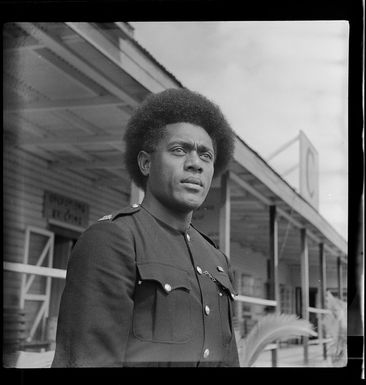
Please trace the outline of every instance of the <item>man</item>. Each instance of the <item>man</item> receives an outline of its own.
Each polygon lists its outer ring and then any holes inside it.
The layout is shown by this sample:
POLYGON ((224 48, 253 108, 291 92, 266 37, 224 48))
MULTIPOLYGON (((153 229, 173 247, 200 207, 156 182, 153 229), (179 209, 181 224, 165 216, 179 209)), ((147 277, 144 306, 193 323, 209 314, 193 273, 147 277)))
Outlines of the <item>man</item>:
POLYGON ((69 261, 66 284, 60 306, 54 366, 238 366, 238 355, 232 322, 233 300, 234 294, 228 262, 225 256, 208 237, 198 231, 191 223, 192 213, 204 202, 213 177, 226 169, 233 152, 234 134, 218 107, 200 94, 184 89, 171 89, 148 97, 130 119, 124 139, 126 143, 125 160, 129 174, 136 184, 145 190, 143 204, 125 208, 104 217, 85 231, 75 246, 69 261))

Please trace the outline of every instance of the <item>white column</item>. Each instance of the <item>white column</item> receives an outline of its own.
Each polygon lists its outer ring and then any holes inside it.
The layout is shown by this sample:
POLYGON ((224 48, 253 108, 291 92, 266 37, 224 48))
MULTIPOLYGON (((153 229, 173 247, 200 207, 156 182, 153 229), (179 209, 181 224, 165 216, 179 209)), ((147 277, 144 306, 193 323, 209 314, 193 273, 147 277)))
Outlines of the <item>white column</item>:
MULTIPOLYGON (((269 216, 270 220, 269 227, 269 239, 270 261, 269 277, 270 289, 271 300, 275 300, 277 303, 275 310, 276 314, 279 314, 281 310, 280 307, 280 291, 278 269, 278 228, 277 211, 275 205, 271 205, 269 208, 269 216)), ((276 368, 278 361, 278 343, 277 348, 271 350, 272 356, 272 366, 276 368)))
MULTIPOLYGON (((309 321, 309 265, 308 246, 306 229, 302 227, 301 232, 301 282, 302 304, 302 318, 309 321)), ((308 362, 308 337, 304 336, 303 338, 304 342, 304 363, 307 364, 308 362)))
POLYGON ((221 177, 220 200, 219 223, 219 246, 222 252, 230 259, 230 211, 231 207, 230 200, 229 172, 225 172, 221 177))
MULTIPOLYGON (((326 289, 327 285, 326 280, 326 258, 324 250, 324 244, 320 242, 319 247, 319 254, 320 276, 320 282, 319 286, 320 300, 320 307, 325 310, 326 302, 326 289)), ((323 328, 323 322, 320 322, 319 328, 319 332, 321 332, 321 337, 325 339, 327 337, 326 332, 323 328)), ((323 345, 323 357, 326 361, 327 357, 327 345, 325 342, 323 345)), ((323 320, 324 315, 320 314, 318 319, 323 320)))
POLYGON ((339 299, 343 300, 343 288, 342 265, 342 261, 341 257, 337 257, 337 273, 338 289, 338 293, 339 299))
POLYGON ((130 191, 130 203, 131 205, 136 204, 141 204, 142 200, 143 202, 144 195, 144 191, 139 187, 132 181, 131 180, 130 191))

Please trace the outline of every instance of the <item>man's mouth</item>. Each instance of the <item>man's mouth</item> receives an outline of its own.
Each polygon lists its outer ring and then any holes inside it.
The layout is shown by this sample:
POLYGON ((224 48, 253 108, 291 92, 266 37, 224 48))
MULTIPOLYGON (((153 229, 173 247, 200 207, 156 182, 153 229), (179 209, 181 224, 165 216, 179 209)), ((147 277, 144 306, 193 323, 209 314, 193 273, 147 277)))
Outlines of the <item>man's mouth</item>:
POLYGON ((180 182, 185 184, 187 184, 186 185, 194 188, 203 187, 203 185, 202 181, 198 178, 193 177, 189 177, 184 179, 180 182))

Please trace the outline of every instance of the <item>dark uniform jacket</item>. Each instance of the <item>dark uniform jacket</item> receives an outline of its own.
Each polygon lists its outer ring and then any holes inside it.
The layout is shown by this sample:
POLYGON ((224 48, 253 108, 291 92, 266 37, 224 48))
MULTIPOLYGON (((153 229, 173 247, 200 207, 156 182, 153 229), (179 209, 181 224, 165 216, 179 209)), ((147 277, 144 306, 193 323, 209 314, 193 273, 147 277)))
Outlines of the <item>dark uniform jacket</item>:
POLYGON ((234 291, 227 259, 211 240, 191 226, 187 232, 180 232, 151 215, 141 206, 125 208, 112 215, 104 217, 85 231, 75 245, 69 261, 65 288, 61 301, 53 367, 166 366, 239 366, 238 355, 232 321, 234 291))

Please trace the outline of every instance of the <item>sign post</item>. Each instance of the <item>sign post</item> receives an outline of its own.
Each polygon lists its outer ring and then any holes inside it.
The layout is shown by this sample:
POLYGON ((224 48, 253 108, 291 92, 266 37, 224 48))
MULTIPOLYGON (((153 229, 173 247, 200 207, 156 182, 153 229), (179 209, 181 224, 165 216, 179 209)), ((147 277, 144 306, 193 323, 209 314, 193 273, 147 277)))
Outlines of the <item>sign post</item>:
POLYGON ((319 159, 318 154, 315 148, 303 132, 304 131, 300 131, 299 140, 300 138, 300 172, 299 179, 300 189, 300 193, 314 208, 318 210, 319 206, 319 159))

